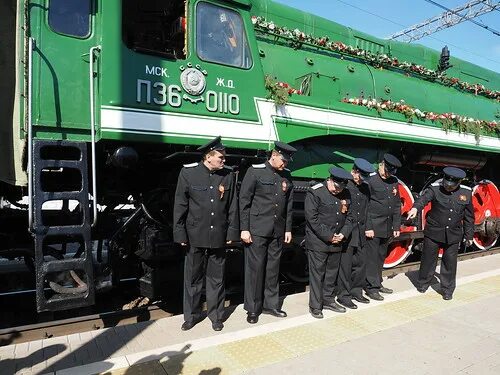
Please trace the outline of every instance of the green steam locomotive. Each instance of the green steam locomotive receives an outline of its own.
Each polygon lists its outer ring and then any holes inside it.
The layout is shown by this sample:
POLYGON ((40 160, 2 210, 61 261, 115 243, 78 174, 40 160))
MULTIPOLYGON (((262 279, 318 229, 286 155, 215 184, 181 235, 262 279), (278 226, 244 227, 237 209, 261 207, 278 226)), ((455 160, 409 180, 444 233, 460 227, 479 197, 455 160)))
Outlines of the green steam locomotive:
MULTIPOLYGON (((312 182, 325 178, 328 165, 350 168, 355 157, 363 157, 375 163, 388 151, 404 160, 400 188, 404 213, 410 209, 415 196, 438 178, 442 165, 456 165, 468 171, 467 183, 473 188, 476 220, 475 245, 480 251, 494 246, 500 233, 500 196, 496 186, 500 181, 500 74, 451 57, 446 47, 440 52, 414 45, 380 39, 269 0, 8 0, 0 3, 1 24, 0 65, 0 258, 7 262, 20 259, 35 276, 38 311, 68 309, 94 304, 96 292, 114 287, 126 275, 137 277, 142 295, 163 296, 182 278, 176 270, 183 257, 171 238, 172 198, 180 166, 200 159, 195 147, 220 134, 228 148, 227 162, 242 176, 250 164, 263 161, 276 139, 288 142, 299 150, 290 165, 295 181, 295 242, 283 256, 283 272, 295 281, 307 277, 301 243, 304 193, 312 182)), ((385 266, 392 267, 418 252, 426 210, 415 221, 403 223, 401 238, 392 243, 385 266)))

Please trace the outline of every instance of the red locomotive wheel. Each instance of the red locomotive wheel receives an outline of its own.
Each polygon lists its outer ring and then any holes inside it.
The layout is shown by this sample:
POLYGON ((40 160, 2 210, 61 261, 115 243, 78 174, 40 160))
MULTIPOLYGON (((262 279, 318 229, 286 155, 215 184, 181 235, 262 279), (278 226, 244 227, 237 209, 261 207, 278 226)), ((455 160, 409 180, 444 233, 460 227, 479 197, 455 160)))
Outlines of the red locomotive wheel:
MULTIPOLYGON (((472 201, 474 209, 475 225, 485 225, 493 219, 500 219, 500 194, 498 189, 492 181, 484 180, 478 183, 473 189, 472 201)), ((477 232, 474 235, 473 241, 476 247, 482 250, 486 250, 494 246, 498 238, 498 234, 493 231, 487 231, 477 232)))
MULTIPOLYGON (((410 255, 413 244, 413 240, 406 240, 404 241, 394 241, 389 245, 388 254, 384 262, 384 268, 391 268, 401 263, 410 255)), ((399 183, 398 187, 402 203, 401 212, 402 217, 406 217, 408 212, 412 208, 414 201, 413 196, 409 188, 402 181, 398 179, 399 183)), ((401 228, 401 233, 413 232, 418 229, 414 226, 410 226, 408 227, 403 225, 401 228)))

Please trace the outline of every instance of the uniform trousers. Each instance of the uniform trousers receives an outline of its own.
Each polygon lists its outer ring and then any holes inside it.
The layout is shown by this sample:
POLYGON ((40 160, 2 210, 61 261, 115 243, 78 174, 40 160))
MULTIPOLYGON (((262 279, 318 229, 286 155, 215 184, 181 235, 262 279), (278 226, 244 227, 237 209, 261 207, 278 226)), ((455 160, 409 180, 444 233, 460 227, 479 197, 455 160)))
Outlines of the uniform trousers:
POLYGON ((383 238, 375 237, 367 240, 366 247, 367 256, 366 267, 366 288, 367 292, 378 292, 382 285, 382 273, 384 261, 386 257, 390 238, 383 238))
POLYGON ((441 260, 440 273, 441 290, 443 294, 452 295, 455 289, 456 285, 457 258, 459 246, 459 243, 449 244, 437 242, 427 237, 424 237, 424 244, 419 272, 419 283, 422 288, 428 288, 432 281, 435 271, 437 263, 439 248, 443 248, 444 252, 441 260))
POLYGON ((252 243, 245 247, 245 284, 244 309, 250 313, 260 314, 263 309, 279 309, 279 271, 283 240, 281 238, 267 237, 263 237, 252 235, 252 243))
POLYGON ((366 285, 366 273, 367 253, 367 249, 365 245, 361 247, 354 247, 353 250, 352 266, 351 277, 351 284, 350 295, 351 297, 355 296, 360 297, 363 295, 363 290, 366 285))
POLYGON ((225 294, 225 263, 226 253, 224 248, 213 249, 194 247, 190 247, 185 256, 184 269, 184 292, 183 309, 185 321, 194 322, 201 318, 201 300, 204 281, 206 281, 206 286, 205 290, 207 306, 207 315, 212 322, 223 319, 225 294))
POLYGON ((341 252, 325 252, 310 250, 308 250, 309 270, 309 285, 310 289, 309 298, 309 305, 311 309, 322 309, 324 304, 328 304, 334 302, 335 296, 335 287, 340 265, 341 252))
POLYGON ((350 246, 344 249, 341 253, 340 266, 337 279, 336 292, 338 300, 346 300, 351 299, 352 276, 353 258, 353 253, 356 248, 350 246))

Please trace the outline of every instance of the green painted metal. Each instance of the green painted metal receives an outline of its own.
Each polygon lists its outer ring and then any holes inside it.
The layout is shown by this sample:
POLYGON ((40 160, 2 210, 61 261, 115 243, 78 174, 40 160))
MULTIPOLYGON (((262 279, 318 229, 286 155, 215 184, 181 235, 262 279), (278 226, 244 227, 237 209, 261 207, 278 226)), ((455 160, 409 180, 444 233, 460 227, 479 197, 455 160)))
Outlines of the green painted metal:
MULTIPOLYGON (((464 92, 396 71, 377 69, 358 60, 308 47, 293 49, 288 42, 254 31, 252 16, 260 16, 291 29, 297 28, 311 35, 322 36, 351 45, 394 56, 435 69, 439 60, 439 52, 421 46, 382 40, 330 21, 269 0, 191 0, 187 2, 186 59, 176 59, 135 52, 125 45, 122 35, 122 8, 126 2, 115 0, 95 1, 91 19, 91 34, 86 38, 76 38, 56 33, 48 25, 48 0, 30 0, 29 5, 29 30, 37 45, 34 55, 34 91, 33 120, 36 137, 56 139, 90 140, 89 101, 89 49, 97 45, 102 46, 96 62, 96 118, 98 126, 97 139, 137 141, 178 144, 201 144, 217 132, 223 136, 231 147, 250 149, 268 149, 274 137, 286 141, 299 143, 311 137, 341 135, 434 145, 500 153, 500 142, 497 135, 491 135, 490 143, 462 143, 452 139, 443 131, 440 138, 426 137, 426 129, 434 130, 440 126, 427 121, 414 120, 415 134, 399 132, 398 126, 407 126, 407 120, 402 114, 375 111, 341 102, 346 98, 359 96, 404 101, 422 110, 439 113, 452 112, 478 119, 499 121, 500 102, 464 92), (245 69, 204 61, 196 53, 197 7, 209 3, 241 15, 253 63, 249 69, 245 69), (306 76, 310 83, 309 95, 292 95, 288 107, 269 112, 261 102, 269 95, 264 86, 265 74, 298 88, 306 76), (376 128, 350 128, 345 124, 316 122, 314 113, 306 120, 287 115, 288 109, 294 111, 315 109, 319 116, 330 110, 332 115, 347 114, 353 122, 364 118, 382 120, 394 127, 389 131, 380 131, 376 128), (181 73, 189 67, 206 73, 206 88, 201 94, 191 95, 182 87, 181 73), (231 98, 237 98, 238 108, 229 109, 231 98), (265 134, 263 126, 269 126, 269 132, 265 134), (244 123, 247 130, 239 132, 244 123)), ((448 74, 466 81, 481 83, 494 90, 500 90, 500 75, 469 63, 452 58, 448 74)))

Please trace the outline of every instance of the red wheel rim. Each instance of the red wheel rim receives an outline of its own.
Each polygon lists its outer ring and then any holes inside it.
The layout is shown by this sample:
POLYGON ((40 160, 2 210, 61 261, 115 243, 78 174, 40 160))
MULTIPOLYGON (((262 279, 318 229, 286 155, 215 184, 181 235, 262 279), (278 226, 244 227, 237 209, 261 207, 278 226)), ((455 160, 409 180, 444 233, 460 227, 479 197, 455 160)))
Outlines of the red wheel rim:
MULTIPOLYGON (((483 180, 474 186, 472 194, 472 201, 474 209, 474 216, 476 225, 483 223, 488 218, 500 218, 500 194, 498 189, 495 184, 488 180, 483 180)), ((473 242, 476 247, 482 250, 486 250, 494 246, 498 238, 498 234, 490 237, 480 235, 479 233, 474 233, 473 242)))
MULTIPOLYGON (((413 244, 413 240, 406 240, 404 241, 394 241, 389 245, 388 254, 384 262, 384 268, 391 268, 402 262, 410 255, 413 244)), ((402 181, 398 179, 398 188, 401 199, 401 214, 404 218, 412 207, 414 202, 413 195, 407 186, 402 181)), ((412 232, 416 231, 417 227, 411 226, 407 227, 403 225, 401 228, 401 233, 412 232)))

